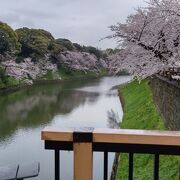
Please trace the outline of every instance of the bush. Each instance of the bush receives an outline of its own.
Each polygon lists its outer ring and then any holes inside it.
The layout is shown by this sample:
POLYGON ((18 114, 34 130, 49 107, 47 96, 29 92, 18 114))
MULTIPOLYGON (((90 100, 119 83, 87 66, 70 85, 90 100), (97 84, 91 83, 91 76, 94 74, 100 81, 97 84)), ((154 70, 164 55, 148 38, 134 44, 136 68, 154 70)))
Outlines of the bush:
POLYGON ((0 50, 0 52, 3 53, 7 51, 12 52, 10 53, 16 54, 20 53, 21 49, 21 46, 19 42, 18 41, 18 37, 15 31, 8 25, 6 23, 0 22, 0 47, 1 45, 0 50), (4 49, 3 46, 3 45, 5 45, 4 49))

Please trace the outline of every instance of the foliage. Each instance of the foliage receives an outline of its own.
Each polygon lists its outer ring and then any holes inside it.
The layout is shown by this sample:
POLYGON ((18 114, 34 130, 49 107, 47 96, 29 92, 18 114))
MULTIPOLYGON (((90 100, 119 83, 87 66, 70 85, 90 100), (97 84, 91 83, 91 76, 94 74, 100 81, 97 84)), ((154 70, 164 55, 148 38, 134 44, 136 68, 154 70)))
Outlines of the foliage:
MULTIPOLYGON (((59 68, 59 73, 61 78, 64 79, 72 79, 86 77, 95 77, 98 75, 94 72, 90 72, 92 71, 85 72, 80 70, 73 70, 66 67, 64 67, 62 66, 60 70, 59 68)), ((103 70, 102 73, 105 73, 103 70)))
MULTIPOLYGON (((107 74, 106 68, 103 68, 106 64, 102 59, 98 60, 97 59, 95 55, 83 52, 72 52, 69 51, 58 54, 56 58, 57 63, 52 63, 49 58, 45 59, 40 59, 36 62, 32 61, 32 58, 24 58, 20 57, 16 58, 13 58, 9 56, 6 60, 7 61, 1 60, 2 59, 6 58, 4 56, 0 56, 0 60, 1 61, 0 65, 4 70, 2 75, 4 75, 5 79, 1 77, 1 81, 7 80, 7 77, 19 81, 23 82, 27 84, 32 84, 34 80, 54 80, 79 77, 99 75, 103 75, 107 74)), ((2 82, 6 87, 7 83, 6 82, 2 82)), ((10 79, 7 81, 9 82, 10 79)))
POLYGON ((71 41, 67 39, 63 39, 59 38, 60 39, 56 39, 56 43, 60 45, 62 47, 64 47, 64 50, 73 51, 76 49, 72 42, 71 41))
POLYGON ((77 43, 73 43, 74 48, 75 46, 76 51, 81 52, 86 52, 92 54, 93 54, 99 59, 103 57, 103 51, 99 50, 99 49, 92 46, 81 46, 81 45, 77 43))
POLYGON ((8 36, 5 32, 0 30, 0 53, 3 54, 8 51, 10 50, 10 45, 8 40, 8 36))
MULTIPOLYGON (((67 67, 73 70, 78 70, 87 72, 88 71, 98 71, 99 67, 100 67, 100 63, 96 56, 94 54, 90 54, 85 52, 75 52, 67 51, 58 55, 57 59, 59 60, 59 64, 67 67)), ((102 59, 101 61, 103 61, 102 59)))
POLYGON ((12 77, 7 76, 5 71, 6 70, 1 67, 0 68, 0 88, 2 88, 15 85, 19 84, 19 81, 12 77))
POLYGON ((81 45, 77 43, 73 43, 73 45, 76 49, 76 50, 80 52, 84 51, 83 45, 82 47, 81 45))
POLYGON ((5 70, 6 75, 7 75, 14 78, 14 79, 21 80, 26 80, 27 83, 32 83, 32 80, 34 80, 37 78, 42 76, 48 72, 46 71, 57 71, 57 66, 48 61, 44 62, 46 63, 42 62, 34 63, 31 58, 26 58, 22 61, 24 62, 16 63, 17 62, 13 59, 11 59, 1 63, 1 65, 5 70))
MULTIPOLYGON (((82 46, 76 43, 73 43, 67 39, 59 39, 55 40, 53 36, 49 32, 42 29, 30 29, 25 27, 18 29, 14 32, 8 25, 4 23, 0 23, 0 65, 5 71, 5 81, 6 77, 11 78, 18 81, 25 81, 30 84, 36 79, 59 79, 61 72, 61 68, 66 67, 69 72, 65 75, 71 76, 70 71, 75 72, 71 75, 80 75, 82 76, 88 74, 98 74, 102 73, 106 74, 107 65, 105 61, 101 58, 101 51, 93 47, 82 46), (14 57, 8 52, 12 50, 12 41, 15 45, 15 39, 21 48, 21 52, 14 57), (59 69, 60 67, 60 75, 59 73, 59 69)), ((1 80, 1 84, 7 84, 2 82, 2 77, 1 80)))
POLYGON ((42 29, 33 29, 25 28, 21 28, 16 30, 17 34, 18 34, 19 40, 22 45, 22 50, 21 55, 25 56, 26 57, 31 57, 35 59, 36 59, 39 57, 43 57, 47 54, 51 52, 53 53, 57 53, 61 51, 62 47, 55 43, 55 40, 53 36, 48 32, 42 29))
POLYGON ((6 84, 7 80, 5 75, 5 71, 1 66, 0 69, 0 86, 2 86, 2 84, 6 84))
POLYGON ((64 51, 66 49, 60 44, 59 44, 54 40, 52 40, 49 45, 48 47, 48 51, 51 53, 51 57, 52 56, 56 55, 64 51))
POLYGON ((102 52, 98 49, 94 47, 90 46, 85 47, 87 46, 83 46, 84 53, 85 52, 89 52, 87 53, 93 54, 98 58, 96 59, 100 59, 102 56, 102 52))
POLYGON ((47 50, 50 43, 53 38, 48 34, 43 32, 45 31, 35 29, 21 28, 22 29, 17 29, 16 31, 18 35, 20 43, 22 44, 22 54, 27 57, 30 56, 34 53, 39 55, 43 55, 48 52, 47 51, 47 50))
MULTIPOLYGON (((109 57, 115 54, 120 52, 122 50, 115 48, 116 49, 108 48, 107 49, 102 51, 101 53, 101 57, 104 59, 109 60, 110 58, 109 57)), ((114 59, 113 60, 114 62, 114 59)), ((116 59, 116 61, 117 61, 117 60, 116 59)))
MULTIPOLYGON (((154 104, 152 95, 151 90, 148 84, 150 82, 147 80, 143 80, 140 84, 136 81, 128 84, 120 88, 120 94, 125 101, 124 106, 124 114, 123 119, 121 124, 121 128, 130 129, 137 129, 160 130, 164 130, 165 128, 163 121, 156 109, 154 104)), ((153 155, 139 155, 135 154, 134 159, 134 179, 152 179, 153 165, 153 155)), ((161 156, 160 165, 160 179, 166 180, 173 179, 178 179, 179 175, 179 158, 170 156, 161 156)), ((127 169, 128 165, 128 156, 125 154, 121 154, 119 164, 118 171, 116 179, 121 180, 128 179, 128 173, 127 169)))
POLYGON ((20 52, 21 48, 21 46, 19 42, 18 43, 18 38, 16 32, 14 32, 14 30, 8 25, 7 24, 0 21, 0 45, 1 43, 0 48, 0 52, 3 53, 6 51, 8 51, 14 54, 18 54, 20 52), (4 43, 5 47, 5 48, 2 47, 4 43))
POLYGON ((135 14, 128 16, 126 23, 119 23, 110 27, 114 34, 108 38, 115 38, 118 42, 119 46, 120 46, 125 50, 115 55, 110 57, 111 60, 116 60, 117 62, 116 72, 123 68, 128 70, 132 74, 138 77, 143 78, 159 72, 167 70, 172 67, 176 68, 180 67, 180 8, 180 0, 149 0, 147 7, 143 8, 138 8, 135 14))
POLYGON ((109 48, 105 50, 104 49, 103 53, 105 56, 106 58, 109 54, 110 55, 114 54, 114 50, 110 48, 109 48))

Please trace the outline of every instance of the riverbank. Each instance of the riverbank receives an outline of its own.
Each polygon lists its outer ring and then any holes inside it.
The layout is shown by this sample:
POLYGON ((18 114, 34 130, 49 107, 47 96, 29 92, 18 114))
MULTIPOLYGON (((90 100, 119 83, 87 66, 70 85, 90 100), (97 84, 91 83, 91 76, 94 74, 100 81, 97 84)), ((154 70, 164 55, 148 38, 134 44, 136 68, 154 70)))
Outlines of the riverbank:
MULTIPOLYGON (((153 97, 151 91, 148 80, 143 80, 140 84, 136 81, 130 83, 120 87, 119 92, 120 96, 122 100, 124 112, 123 120, 121 124, 121 128, 126 129, 136 129, 159 130, 165 130, 166 128, 163 122, 162 118, 157 111, 153 101, 153 97)), ((134 179, 140 180, 141 179, 152 179, 153 167, 153 155, 139 155, 135 154, 134 159, 134 179)), ((179 178, 179 158, 170 156, 161 156, 160 163, 160 179, 166 180, 173 179, 175 180, 179 178)), ((118 169, 116 179, 121 180, 128 179, 128 158, 127 154, 121 154, 120 157, 118 169)))
POLYGON ((50 71, 46 74, 44 76, 40 77, 35 80, 34 79, 32 84, 31 82, 30 84, 25 81, 20 81, 13 78, 7 76, 5 77, 4 78, 2 82, 0 77, 0 93, 2 93, 7 92, 7 93, 16 91, 21 89, 26 88, 33 85, 43 84, 60 83, 64 82, 65 81, 69 81, 83 79, 81 80, 95 78, 105 76, 107 76, 108 73, 106 69, 101 69, 98 73, 92 72, 91 71, 87 72, 71 70, 71 71, 65 68, 62 68, 61 71, 58 72, 58 77, 60 77, 61 78, 57 78, 57 76, 51 71, 50 71))

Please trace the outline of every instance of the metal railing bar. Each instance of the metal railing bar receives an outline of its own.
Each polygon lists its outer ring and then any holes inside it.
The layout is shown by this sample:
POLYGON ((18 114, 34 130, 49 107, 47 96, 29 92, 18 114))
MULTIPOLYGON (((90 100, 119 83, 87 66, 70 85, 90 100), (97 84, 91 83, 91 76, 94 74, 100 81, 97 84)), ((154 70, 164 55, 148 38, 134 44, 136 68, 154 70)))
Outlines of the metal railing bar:
MULTIPOLYGON (((158 154, 167 155, 180 155, 180 146, 176 146, 158 145, 151 145, 133 144, 125 144, 107 143, 93 143, 93 151, 102 152, 106 151, 109 152, 115 152, 128 153, 132 153, 151 154, 156 154, 158 151, 158 154)), ((52 141, 51 141, 45 141, 45 149, 53 150, 56 149, 62 150, 73 151, 73 143, 71 142, 52 141)))
POLYGON ((55 180, 60 180, 60 151, 56 149, 55 152, 55 180))
POLYGON ((155 154, 154 157, 154 180, 158 180, 159 178, 159 154, 155 154))
POLYGON ((133 153, 129 153, 129 180, 133 180, 133 153))
POLYGON ((45 149, 52 150, 56 150, 54 149, 58 150, 62 150, 73 151, 73 143, 72 142, 60 141, 45 141, 45 149))
POLYGON ((108 152, 105 151, 104 154, 104 180, 108 180, 108 152))
POLYGON ((148 154, 155 154, 157 153, 163 155, 180 155, 180 146, 162 145, 158 145, 134 144, 125 144, 107 143, 93 143, 93 151, 102 152, 106 151, 109 152, 114 152, 127 153, 131 153, 148 154))

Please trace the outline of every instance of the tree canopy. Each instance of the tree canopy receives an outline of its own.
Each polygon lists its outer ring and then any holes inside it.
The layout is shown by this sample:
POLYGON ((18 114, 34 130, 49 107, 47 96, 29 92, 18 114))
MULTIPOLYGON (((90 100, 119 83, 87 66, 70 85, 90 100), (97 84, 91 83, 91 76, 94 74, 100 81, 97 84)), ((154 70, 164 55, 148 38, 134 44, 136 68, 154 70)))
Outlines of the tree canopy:
POLYGON ((109 58, 113 61, 116 61, 116 68, 116 72, 122 69, 127 69, 131 73, 138 77, 143 78, 159 72, 164 71, 171 67, 180 68, 180 0, 150 0, 145 8, 137 8, 136 13, 128 16, 126 23, 118 23, 110 27, 114 35, 107 37, 110 38, 115 38, 123 50, 109 58))
POLYGON ((15 31, 8 25, 7 24, 0 21, 0 52, 3 53, 8 51, 10 53, 14 54, 18 54, 21 50, 21 45, 18 41, 18 37, 15 31))
POLYGON ((8 36, 4 31, 0 30, 0 53, 4 54, 6 52, 10 50, 10 45, 8 40, 8 36))
POLYGON ((58 38, 60 39, 56 39, 56 43, 62 46, 63 48, 64 46, 64 50, 72 51, 76 50, 75 46, 73 44, 70 40, 66 39, 64 39, 58 38))
POLYGON ((84 51, 89 53, 92 54, 94 54, 99 60, 102 56, 102 51, 94 47, 90 46, 83 46, 84 51))
POLYGON ((31 56, 34 54, 41 56, 42 56, 47 53, 48 53, 48 48, 50 44, 51 41, 54 40, 53 36, 48 32, 44 30, 40 29, 35 29, 23 28, 19 28, 21 29, 17 29, 16 31, 17 35, 18 33, 19 41, 22 45, 22 49, 21 54, 27 57, 30 56, 31 56))

